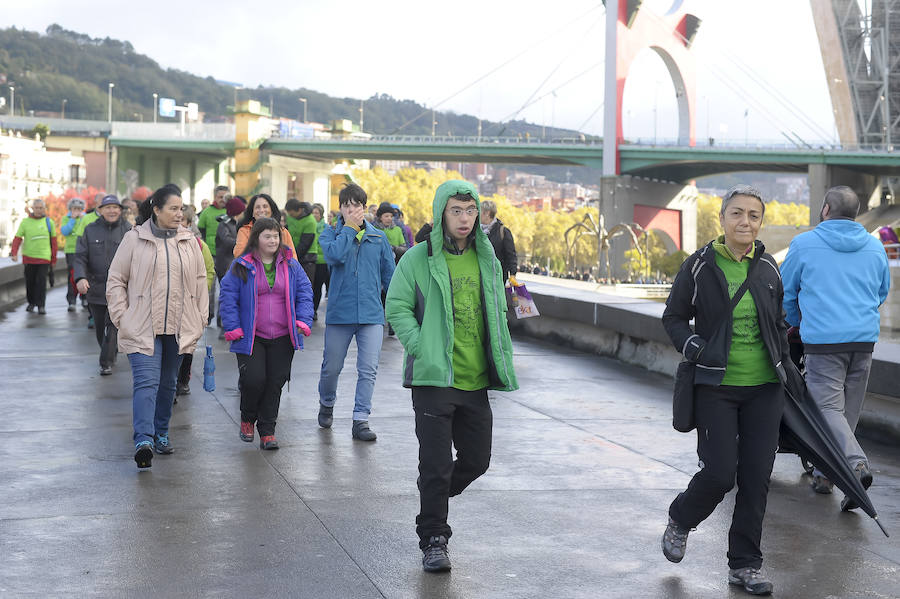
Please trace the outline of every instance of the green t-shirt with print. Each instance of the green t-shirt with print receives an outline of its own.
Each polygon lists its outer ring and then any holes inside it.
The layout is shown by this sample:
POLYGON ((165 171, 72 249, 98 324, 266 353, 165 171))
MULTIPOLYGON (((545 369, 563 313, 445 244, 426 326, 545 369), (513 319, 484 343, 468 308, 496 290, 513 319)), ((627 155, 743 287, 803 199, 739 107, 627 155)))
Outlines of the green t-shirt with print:
MULTIPOLYGON (((775 382, 779 380, 761 336, 756 305, 749 288, 741 298, 733 312, 733 327, 732 337, 725 374, 721 384, 732 386, 753 386, 775 382)), ((728 286, 729 298, 733 296, 746 278, 752 254, 739 262, 731 251, 723 244, 714 243, 716 264, 724 273, 728 286)))
POLYGON ((45 217, 39 218, 27 217, 21 221, 15 236, 22 237, 21 254, 30 258, 51 261, 51 237, 56 235, 55 228, 51 220, 45 217))
POLYGON ((481 275, 476 252, 470 248, 458 256, 445 251, 443 253, 447 263, 451 280, 454 329, 454 340, 452 353, 453 387, 467 391, 479 390, 489 386, 487 358, 484 347, 485 329, 481 292, 481 275))

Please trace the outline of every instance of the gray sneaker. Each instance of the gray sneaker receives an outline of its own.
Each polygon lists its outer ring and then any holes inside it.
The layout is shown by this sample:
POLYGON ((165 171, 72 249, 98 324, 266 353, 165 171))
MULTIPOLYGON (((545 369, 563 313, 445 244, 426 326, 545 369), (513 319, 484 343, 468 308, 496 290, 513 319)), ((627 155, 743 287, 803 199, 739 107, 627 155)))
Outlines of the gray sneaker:
MULTIPOLYGON (((873 481, 873 477, 868 465, 864 462, 859 462, 854 469, 854 473, 860 481, 864 489, 868 489, 871 485, 873 481)), ((840 506, 841 511, 848 511, 859 508, 859 505, 855 501, 845 496, 842 500, 840 506)))
POLYGON ((318 416, 318 423, 321 428, 331 428, 333 421, 333 407, 329 407, 321 404, 320 405, 318 416))
POLYGON ((174 451, 174 447, 170 442, 168 437, 168 433, 160 435, 156 435, 154 444, 154 448, 157 454, 172 454, 174 451))
POLYGON ((669 516, 668 524, 661 539, 661 544, 662 550, 665 556, 670 562, 679 563, 684 557, 686 550, 686 545, 687 539, 690 529, 681 527, 669 516))
POLYGON ((825 477, 821 475, 814 475, 811 485, 814 491, 819 494, 831 494, 833 491, 833 483, 825 477))
POLYGON ((447 543, 447 538, 442 535, 440 536, 433 536, 429 538, 428 544, 423 550, 423 569, 427 572, 445 572, 451 570, 451 565, 447 543))
POLYGON ((773 591, 773 586, 766 576, 763 575, 758 568, 747 567, 739 569, 730 569, 728 579, 729 584, 742 586, 744 590, 753 595, 770 595, 773 591))
POLYGON ((368 421, 358 421, 353 421, 352 436, 355 439, 368 442, 375 441, 377 438, 376 434, 370 429, 368 421))

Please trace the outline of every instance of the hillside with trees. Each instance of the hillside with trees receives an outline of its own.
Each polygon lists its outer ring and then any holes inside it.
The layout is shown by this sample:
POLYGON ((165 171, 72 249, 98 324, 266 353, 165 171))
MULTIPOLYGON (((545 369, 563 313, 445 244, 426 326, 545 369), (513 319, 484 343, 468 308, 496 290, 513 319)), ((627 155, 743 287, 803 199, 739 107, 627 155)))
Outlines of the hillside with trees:
MULTIPOLYGON (((153 95, 176 98, 179 103, 197 102, 207 121, 222 121, 228 119, 236 96, 234 86, 177 69, 164 69, 156 61, 135 51, 131 43, 110 38, 94 38, 53 24, 43 34, 14 28, 0 29, 0 76, 0 94, 9 99, 9 85, 15 85, 15 114, 61 113, 64 99, 66 117, 106 120, 108 84, 114 81, 113 116, 115 120, 152 120, 153 95)), ((275 117, 298 118, 303 111, 297 97, 307 97, 309 121, 327 123, 334 119, 359 120, 360 98, 336 98, 308 88, 260 87, 239 91, 241 100, 250 97, 271 106, 275 117)), ((431 135, 431 109, 411 100, 398 100, 385 93, 365 99, 365 132, 380 134, 431 135)), ((478 120, 475 116, 437 111, 437 135, 474 136, 478 131, 478 120)), ((541 136, 541 126, 521 121, 499 123, 482 121, 483 136, 541 136)), ((547 130, 554 137, 578 137, 578 132, 562 129, 547 130)))

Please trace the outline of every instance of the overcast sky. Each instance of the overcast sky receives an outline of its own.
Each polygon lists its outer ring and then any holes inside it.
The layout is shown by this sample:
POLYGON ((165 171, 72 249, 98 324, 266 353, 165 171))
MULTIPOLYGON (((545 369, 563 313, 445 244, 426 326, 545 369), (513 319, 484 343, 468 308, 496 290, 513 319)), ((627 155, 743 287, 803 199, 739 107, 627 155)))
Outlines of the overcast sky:
MULTIPOLYGON (((425 3, 420 0, 361 1, 357 0, 271 0, 262 4, 235 0, 191 0, 187 2, 124 3, 119 0, 0 0, 4 23, 42 33, 51 22, 96 37, 124 39, 163 65, 248 86, 273 85, 309 88, 335 96, 366 97, 381 93, 497 121, 515 116, 535 122, 602 134, 604 9, 600 0, 457 0, 452 3, 425 3), (484 80, 464 88, 495 69, 484 80), (524 103, 543 97, 523 110, 524 103)), ((684 6, 703 20, 692 50, 697 58, 697 138, 784 141, 783 132, 793 132, 806 140, 832 140, 837 136, 809 2, 805 0, 684 0, 684 6)), ((649 51, 634 64, 628 78, 624 108, 625 136, 664 139, 678 135, 674 90, 661 60, 649 51)), ((665 13, 673 0, 645 0, 642 10, 665 13)))

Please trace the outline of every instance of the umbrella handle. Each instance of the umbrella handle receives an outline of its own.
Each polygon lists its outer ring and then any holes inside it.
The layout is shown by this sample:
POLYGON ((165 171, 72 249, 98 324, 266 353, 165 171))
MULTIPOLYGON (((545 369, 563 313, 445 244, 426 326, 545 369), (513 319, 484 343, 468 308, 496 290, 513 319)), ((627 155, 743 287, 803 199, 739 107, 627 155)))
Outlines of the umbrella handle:
POLYGON ((880 521, 877 515, 873 517, 873 518, 876 523, 879 527, 885 536, 889 538, 890 536, 880 521))

